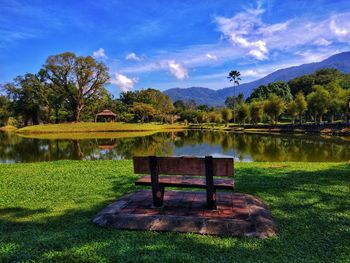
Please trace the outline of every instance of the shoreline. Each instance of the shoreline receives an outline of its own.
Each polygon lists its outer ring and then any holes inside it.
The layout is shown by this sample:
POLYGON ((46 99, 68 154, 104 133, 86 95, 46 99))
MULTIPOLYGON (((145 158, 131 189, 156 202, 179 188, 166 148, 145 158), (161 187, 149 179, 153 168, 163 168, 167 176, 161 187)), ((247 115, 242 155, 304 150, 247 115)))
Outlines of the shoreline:
POLYGON ((188 129, 201 130, 227 131, 241 133, 266 134, 270 134, 272 133, 279 134, 312 134, 327 135, 346 136, 350 136, 350 123, 327 123, 323 124, 283 124, 271 125, 267 124, 253 125, 248 124, 243 126, 222 126, 196 125, 190 125, 188 129))
POLYGON ((28 126, 18 129, 13 132, 23 135, 38 134, 60 134, 69 133, 73 134, 78 133, 99 133, 138 132, 152 132, 172 130, 180 130, 187 129, 187 126, 178 124, 169 124, 149 123, 145 124, 123 123, 98 123, 83 122, 79 123, 72 123, 52 124, 38 125, 28 126))
POLYGON ((148 123, 143 124, 127 123, 85 123, 80 123, 49 124, 28 126, 17 129, 12 126, 1 127, 0 131, 7 132, 14 132, 22 136, 46 134, 60 134, 107 133, 114 134, 112 133, 155 132, 169 131, 192 130, 225 131, 241 133, 260 134, 314 134, 334 136, 350 136, 350 123, 336 123, 314 124, 280 124, 274 125, 265 124, 253 125, 249 124, 242 126, 222 126, 207 124, 191 124, 187 126, 182 124, 170 124, 148 123))

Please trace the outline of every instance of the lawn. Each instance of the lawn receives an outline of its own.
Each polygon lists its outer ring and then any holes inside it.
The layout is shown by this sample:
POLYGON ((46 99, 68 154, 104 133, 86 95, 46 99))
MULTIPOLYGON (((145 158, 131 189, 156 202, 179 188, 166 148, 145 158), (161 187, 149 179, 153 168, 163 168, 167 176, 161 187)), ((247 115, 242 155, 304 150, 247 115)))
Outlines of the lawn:
POLYGON ((252 238, 238 238, 207 236, 192 234, 163 233, 113 230, 99 228, 91 223, 92 217, 105 206, 123 194, 136 189, 133 183, 137 177, 133 175, 131 161, 60 161, 44 163, 0 165, 0 262, 15 261, 45 262, 54 261, 77 262, 129 262, 133 261, 166 262, 350 262, 350 166, 344 163, 236 163, 236 191, 256 195, 269 204, 280 231, 277 237, 263 240, 252 238))
POLYGON ((80 123, 72 123, 52 124, 40 125, 28 126, 17 130, 16 133, 27 134, 54 133, 72 133, 95 132, 125 132, 148 131, 159 131, 163 130, 184 129, 187 127, 180 124, 169 124, 147 123, 143 124, 137 123, 124 123, 118 122, 106 123, 84 122, 80 123))

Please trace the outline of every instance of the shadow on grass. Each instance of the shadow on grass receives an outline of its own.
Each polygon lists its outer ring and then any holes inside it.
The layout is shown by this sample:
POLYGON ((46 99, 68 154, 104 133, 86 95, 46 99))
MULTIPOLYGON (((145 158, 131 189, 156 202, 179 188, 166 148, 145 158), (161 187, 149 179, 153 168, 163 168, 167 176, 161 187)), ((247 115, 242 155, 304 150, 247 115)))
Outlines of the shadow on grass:
MULTIPOLYGON (((279 227, 280 232, 277 237, 263 240, 251 238, 238 238, 203 236, 192 234, 163 233, 113 230, 100 228, 92 224, 91 218, 111 200, 103 202, 84 210, 75 209, 66 211, 61 215, 33 221, 19 221, 13 222, 13 218, 21 218, 27 216, 45 214, 46 210, 32 210, 19 207, 12 207, 0 210, 0 228, 1 232, 0 243, 0 261, 24 261, 31 260, 47 262, 52 261, 79 262, 121 261, 126 262, 136 261, 197 262, 203 261, 256 262, 260 261, 269 262, 327 262, 346 261, 350 256, 349 248, 350 244, 350 179, 348 165, 338 165, 327 169, 315 171, 305 171, 294 168, 268 169, 260 167, 240 168, 237 172, 237 192, 243 192, 255 195, 269 204, 279 227)), ((130 178, 116 181, 112 188, 125 192, 135 189, 130 178)))

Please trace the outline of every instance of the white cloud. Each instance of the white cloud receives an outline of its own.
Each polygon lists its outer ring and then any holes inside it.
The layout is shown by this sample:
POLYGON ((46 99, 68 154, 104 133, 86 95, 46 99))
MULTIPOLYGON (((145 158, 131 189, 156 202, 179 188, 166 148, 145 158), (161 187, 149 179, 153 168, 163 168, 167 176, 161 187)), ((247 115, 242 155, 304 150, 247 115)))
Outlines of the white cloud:
MULTIPOLYGON (((330 24, 329 26, 332 31, 338 36, 344 36, 348 34, 349 34, 350 30, 349 32, 344 26, 343 28, 342 23, 341 21, 338 25, 335 18, 332 18, 330 22, 330 24)), ((348 24, 349 26, 349 23, 348 24)))
POLYGON ((334 43, 342 42, 348 44, 350 41, 350 12, 335 14, 327 17, 325 16, 311 20, 310 18, 297 18, 285 21, 281 23, 270 24, 266 23, 262 20, 262 15, 265 11, 259 7, 256 9, 249 9, 239 13, 230 18, 224 17, 216 17, 215 19, 218 29, 223 35, 223 39, 229 40, 236 48, 242 48, 242 51, 258 60, 264 60, 269 58, 269 54, 277 51, 282 53, 291 52, 291 53, 311 45, 316 45, 320 47, 330 46, 334 43))
MULTIPOLYGON (((201 67, 219 67, 233 62, 237 65, 237 69, 242 71, 247 70, 247 79, 261 77, 281 67, 319 61, 335 53, 349 50, 350 46, 350 12, 302 18, 298 17, 276 23, 267 23, 262 15, 265 11, 259 7, 255 9, 249 9, 230 17, 215 17, 218 30, 223 34, 221 40, 215 43, 190 46, 179 50, 171 51, 161 51, 157 54, 147 59, 147 63, 138 63, 134 66, 118 67, 118 72, 127 75, 169 70, 177 79, 188 79, 188 69, 196 69, 198 73, 201 67), (263 65, 255 62, 264 61, 263 65), (270 70, 265 70, 266 66, 270 70)), ((197 76, 191 76, 191 79, 185 82, 189 82, 197 76)))
POLYGON ((332 44, 332 42, 327 40, 323 38, 318 38, 320 39, 316 39, 314 42, 315 45, 320 46, 330 46, 328 45, 332 44))
POLYGON ((142 59, 143 58, 138 56, 133 52, 129 54, 125 57, 126 60, 137 61, 141 61, 142 59))
POLYGON ((171 74, 175 76, 178 80, 183 80, 187 78, 188 78, 188 72, 186 68, 182 65, 173 60, 169 60, 171 61, 168 61, 168 66, 171 74))
POLYGON ((106 54, 105 55, 105 50, 103 48, 99 48, 98 50, 93 52, 93 57, 97 59, 106 59, 108 58, 106 54))
POLYGON ((122 74, 116 73, 115 76, 115 78, 111 79, 110 83, 113 84, 118 85, 120 89, 122 92, 126 92, 132 90, 137 82, 138 82, 138 80, 137 78, 133 78, 131 79, 126 76, 122 74))
POLYGON ((262 37, 262 33, 258 34, 258 29, 265 29, 262 31, 269 32, 273 32, 281 30, 285 28, 287 24, 280 24, 264 28, 264 25, 261 19, 261 15, 264 13, 264 9, 258 8, 256 9, 249 9, 244 12, 240 12, 233 17, 232 18, 218 17, 215 19, 219 29, 228 40, 234 45, 245 49, 247 53, 259 60, 267 59, 268 49, 265 41, 262 37))
POLYGON ((209 53, 208 54, 207 52, 206 57, 212 60, 217 60, 218 59, 216 55, 213 55, 209 53))

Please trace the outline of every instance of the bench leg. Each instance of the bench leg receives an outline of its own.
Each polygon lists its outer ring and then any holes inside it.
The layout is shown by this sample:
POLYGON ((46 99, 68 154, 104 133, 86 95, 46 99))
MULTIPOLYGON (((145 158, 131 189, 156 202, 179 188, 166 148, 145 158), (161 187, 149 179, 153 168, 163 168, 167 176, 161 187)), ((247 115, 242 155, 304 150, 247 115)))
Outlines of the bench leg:
POLYGON ((211 210, 215 210, 217 209, 216 194, 216 189, 214 189, 216 188, 212 189, 212 191, 208 191, 207 189, 207 208, 211 210))
POLYGON ((215 210, 217 209, 216 200, 216 190, 214 186, 214 182, 213 178, 214 174, 213 157, 211 156, 206 156, 205 159, 205 166, 206 180, 207 200, 207 208, 211 210, 215 210))
POLYGON ((153 206, 156 207, 161 207, 163 206, 164 192, 164 186, 158 185, 158 187, 152 187, 153 202, 153 206))

